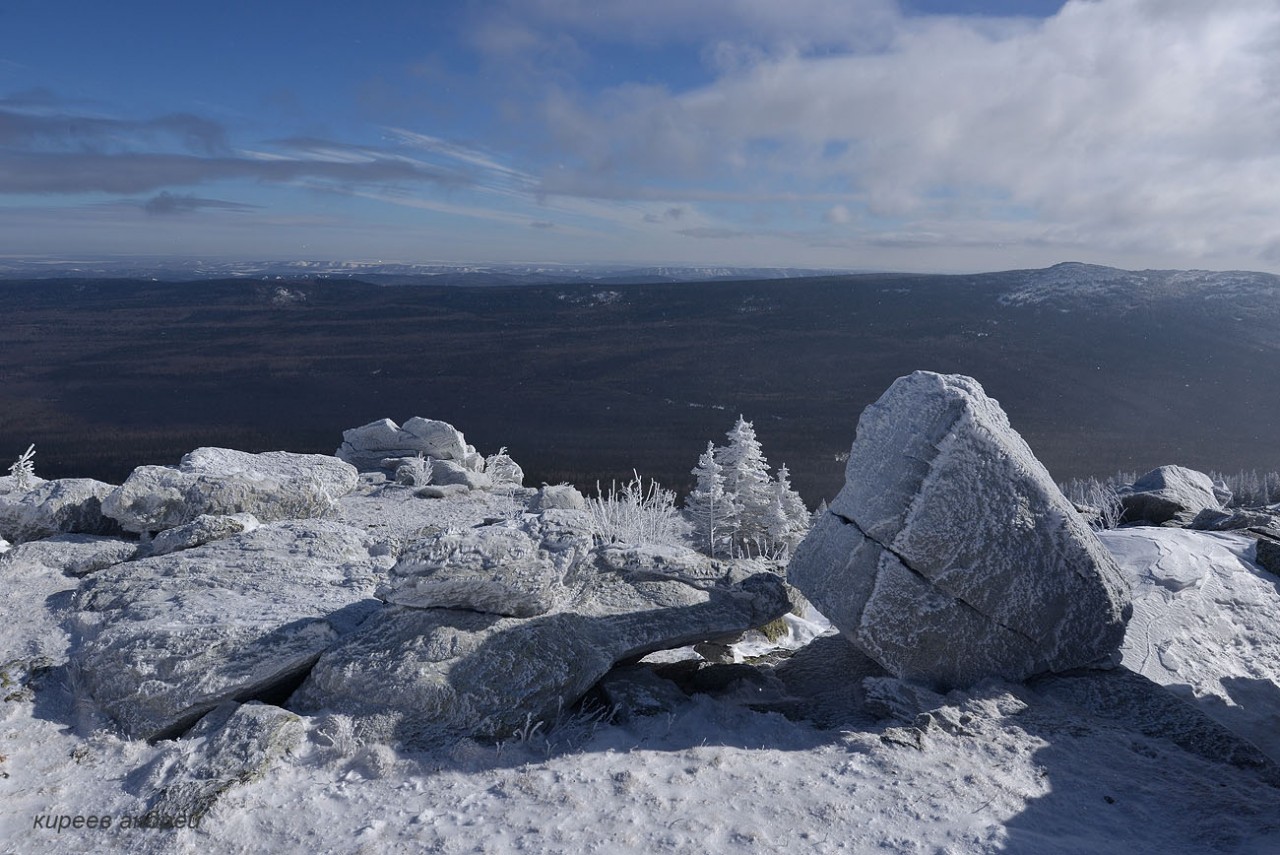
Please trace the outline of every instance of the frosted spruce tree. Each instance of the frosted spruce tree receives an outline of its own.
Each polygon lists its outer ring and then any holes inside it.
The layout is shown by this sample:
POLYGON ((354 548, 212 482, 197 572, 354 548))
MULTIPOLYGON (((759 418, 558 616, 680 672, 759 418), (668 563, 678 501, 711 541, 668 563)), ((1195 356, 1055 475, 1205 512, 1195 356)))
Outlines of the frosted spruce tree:
POLYGON ((779 469, 776 479, 769 475, 766 459, 751 423, 740 416, 737 422, 727 433, 728 444, 722 448, 710 443, 692 473, 697 477, 697 488, 686 498, 686 512, 692 524, 696 546, 711 555, 786 557, 809 530, 810 516, 799 495, 791 486, 785 465, 779 469))
POLYGON ((771 500, 765 519, 765 536, 767 541, 780 556, 789 555, 798 545, 808 531, 810 516, 799 494, 790 486, 789 471, 785 464, 779 467, 776 477, 771 483, 771 500))
POLYGON ((771 500, 767 462, 751 422, 747 421, 740 415, 736 424, 727 433, 728 445, 716 450, 716 460, 722 467, 726 493, 733 497, 739 508, 739 517, 734 539, 738 545, 759 544, 766 534, 768 508, 771 500))
POLYGON ((722 466, 716 461, 716 447, 709 440, 706 452, 700 456, 698 464, 691 472, 697 479, 697 486, 686 499, 685 506, 691 520, 695 542, 699 548, 714 558, 727 551, 738 525, 739 508, 731 496, 726 493, 722 466))

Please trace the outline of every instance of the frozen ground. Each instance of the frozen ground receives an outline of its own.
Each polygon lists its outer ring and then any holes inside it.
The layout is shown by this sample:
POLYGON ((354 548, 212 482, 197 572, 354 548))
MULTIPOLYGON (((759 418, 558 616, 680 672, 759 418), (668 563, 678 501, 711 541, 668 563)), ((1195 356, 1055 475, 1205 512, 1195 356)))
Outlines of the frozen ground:
MULTIPOLYGON (((139 812, 147 764, 170 762, 184 747, 120 740, 92 707, 75 703, 63 669, 68 637, 60 625, 78 580, 40 565, 10 561, 0 564, 0 661, 44 661, 53 667, 24 689, 21 669, 10 665, 0 712, 0 851, 7 852, 811 852, 973 853, 1206 852, 1280 852, 1280 791, 1267 782, 1274 770, 1236 767, 1111 718, 1096 717, 1036 687, 991 683, 873 723, 864 709, 850 709, 847 722, 827 729, 751 708, 752 691, 694 696, 667 714, 612 724, 587 711, 567 714, 558 727, 499 746, 466 742, 430 754, 356 745, 333 719, 307 719, 304 746, 260 777, 230 789, 194 830, 120 828, 122 817, 139 812), (59 816, 111 816, 112 828, 49 829, 59 816)), ((1124 664, 1162 684, 1277 757, 1274 720, 1280 673, 1280 582, 1252 565, 1249 541, 1236 536, 1157 529, 1129 529, 1104 536, 1135 585, 1136 607, 1124 650, 1124 664)), ((446 511, 458 525, 516 512, 514 499, 500 497, 467 505, 415 500, 382 509, 355 499, 345 502, 346 518, 402 538, 439 522, 430 516, 446 511)), ((811 622, 792 621, 792 644, 820 629, 811 622)), ((759 655, 766 646, 758 639, 738 655, 759 655)))

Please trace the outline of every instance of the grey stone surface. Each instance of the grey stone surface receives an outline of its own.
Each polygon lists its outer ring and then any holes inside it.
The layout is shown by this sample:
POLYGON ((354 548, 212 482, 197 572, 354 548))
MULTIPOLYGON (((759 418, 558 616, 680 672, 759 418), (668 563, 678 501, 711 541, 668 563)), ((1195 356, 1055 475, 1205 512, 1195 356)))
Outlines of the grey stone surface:
POLYGON ((1157 525, 1170 521, 1181 515, 1195 516, 1205 510, 1223 511, 1216 494, 1213 480, 1206 474, 1180 466, 1165 465, 1146 473, 1130 486, 1119 491, 1119 498, 1124 511, 1123 522, 1145 522, 1157 525))
POLYGON ((74 576, 83 576, 132 559, 137 551, 138 543, 118 538, 76 534, 61 534, 44 539, 20 544, 0 555, 0 578, 4 577, 4 566, 28 561, 74 576))
POLYGON ((586 501, 581 492, 571 485, 564 484, 560 485, 550 485, 539 488, 537 493, 530 503, 530 511, 539 512, 549 510, 581 510, 586 508, 586 501))
POLYGON ((1275 575, 1280 575, 1280 536, 1273 534, 1268 534, 1260 532, 1252 532, 1257 539, 1255 546, 1255 561, 1262 568, 1275 575))
POLYGON ((1228 531, 1271 526, 1276 518, 1269 513, 1239 509, 1232 511, 1224 511, 1207 508, 1199 512, 1188 527, 1195 530, 1210 531, 1228 531))
POLYGON ((533 618, 506 617, 470 611, 389 606, 324 655, 287 706, 305 713, 326 711, 352 715, 362 740, 423 747, 462 737, 504 739, 532 721, 546 721, 576 701, 619 661, 761 625, 785 613, 789 606, 782 580, 770 573, 750 574, 725 564, 721 578, 696 581, 676 578, 666 573, 621 569, 593 553, 574 565, 566 583, 575 594, 553 611, 533 618))
POLYGON ((306 729, 299 716, 275 706, 253 703, 242 705, 227 702, 214 709, 197 723, 183 740, 169 747, 163 755, 141 771, 133 788, 147 799, 149 811, 158 817, 195 819, 198 823, 226 792, 236 786, 256 780, 301 744, 306 729))
POLYGON ((103 503, 116 487, 95 480, 79 478, 37 481, 29 491, 17 488, 12 477, 0 478, 0 537, 14 543, 41 539, 64 533, 107 535, 120 533, 120 528, 114 520, 103 516, 103 503))
POLYGON ((950 687, 969 685, 985 677, 1020 679, 1044 671, 1059 671, 1109 659, 1122 640, 1129 607, 1129 589, 1115 562, 1064 497, 1001 410, 971 377, 918 372, 900 379, 861 416, 846 471, 846 485, 798 549, 788 569, 789 580, 858 647, 894 675, 950 687))
POLYGON ((597 687, 613 718, 623 723, 639 717, 657 715, 672 712, 688 701, 688 696, 672 681, 656 674, 651 667, 643 665, 622 665, 612 669, 598 682, 597 687))
POLYGON ((132 737, 152 739, 177 734, 222 701, 255 699, 301 677, 324 650, 380 605, 371 595, 390 558, 370 555, 371 540, 364 532, 335 523, 315 520, 267 524, 256 530, 167 555, 143 559, 96 573, 76 594, 71 664, 88 694, 132 737))
POLYGON ((433 462, 432 475, 432 484, 442 486, 460 485, 472 489, 485 489, 493 486, 492 479, 484 472, 473 471, 460 464, 447 460, 437 460, 433 462))
POLYGON ((378 597, 389 603, 420 608, 457 608, 517 617, 529 617, 545 613, 571 594, 563 582, 563 571, 533 537, 516 527, 486 526, 480 528, 442 533, 409 546, 401 555, 392 572, 391 581, 378 590, 378 597))
POLYGON ((149 542, 139 548, 139 557, 153 557, 199 546, 217 540, 221 540, 246 531, 251 531, 259 527, 260 522, 253 514, 244 513, 229 515, 199 515, 191 522, 160 532, 149 542))
POLYGON ((483 468, 483 458, 476 454, 475 449, 467 445, 462 433, 446 422, 413 417, 400 426, 390 419, 383 419, 343 432, 343 442, 334 455, 362 470, 381 469, 383 459, 413 457, 420 453, 433 459, 453 461, 475 470, 483 468))
POLYGON ((189 523, 201 515, 228 515, 249 512, 262 521, 321 517, 335 512, 337 500, 354 490, 359 480, 355 468, 331 456, 274 452, 254 454, 219 448, 198 448, 184 457, 177 467, 141 466, 103 501, 103 513, 117 520, 125 530, 135 532, 158 531, 189 523))

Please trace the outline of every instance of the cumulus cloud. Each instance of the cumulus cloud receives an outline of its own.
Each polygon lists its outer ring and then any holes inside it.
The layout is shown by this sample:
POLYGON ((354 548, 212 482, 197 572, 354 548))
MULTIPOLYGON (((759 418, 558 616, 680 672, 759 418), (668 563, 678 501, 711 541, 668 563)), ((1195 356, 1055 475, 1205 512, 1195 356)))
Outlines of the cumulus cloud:
MULTIPOLYGON (((1043 21, 898 16, 884 8, 872 26, 880 47, 866 50, 855 37, 843 38, 849 49, 770 51, 717 72, 712 82, 679 92, 660 85, 623 85, 593 95, 554 89, 544 103, 544 118, 567 165, 552 179, 555 189, 605 187, 611 195, 640 198, 655 185, 697 192, 726 185, 749 186, 762 197, 788 189, 801 198, 845 198, 825 208, 827 222, 840 223, 855 204, 874 222, 920 223, 919 234, 936 241, 963 240, 969 223, 1002 223, 1013 240, 1199 255, 1273 244, 1280 238, 1280 205, 1271 178, 1280 166, 1280 6, 1269 0, 1070 0, 1056 16, 1043 21)), ((634 4, 603 3, 587 17, 579 0, 537 0, 537 13, 558 21, 583 12, 586 26, 613 31, 646 25, 632 17, 634 4)), ((734 19, 744 34, 783 12, 783 4, 736 3, 734 19)), ((846 33, 865 26, 852 11, 845 23, 837 4, 811 0, 826 31, 846 33)), ((711 2, 688 14, 682 33, 710 32, 698 23, 711 2)), ((659 21, 686 4, 645 3, 659 21)), ((805 34, 792 4, 784 4, 793 14, 791 33, 805 34)))

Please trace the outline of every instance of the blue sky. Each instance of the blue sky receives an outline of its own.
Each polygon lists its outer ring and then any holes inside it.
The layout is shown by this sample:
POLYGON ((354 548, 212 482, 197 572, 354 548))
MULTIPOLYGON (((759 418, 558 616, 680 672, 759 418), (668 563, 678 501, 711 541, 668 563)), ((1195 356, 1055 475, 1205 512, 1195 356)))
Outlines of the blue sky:
POLYGON ((212 258, 491 262, 701 263, 943 271, 1003 269, 1077 260, 1131 267, 1280 268, 1280 5, 1271 0, 705 0, 490 0, 486 2, 270 3, 77 2, 0 1, 0 256, 163 255, 212 258))

